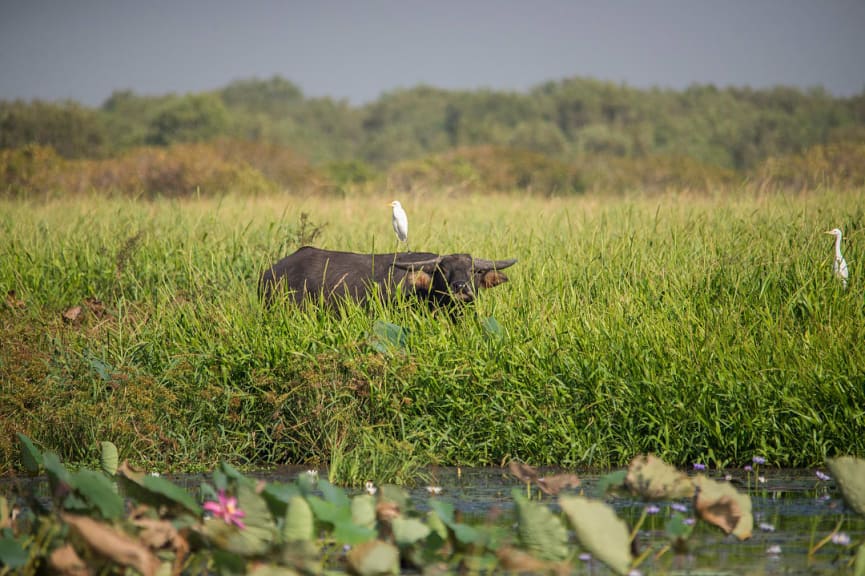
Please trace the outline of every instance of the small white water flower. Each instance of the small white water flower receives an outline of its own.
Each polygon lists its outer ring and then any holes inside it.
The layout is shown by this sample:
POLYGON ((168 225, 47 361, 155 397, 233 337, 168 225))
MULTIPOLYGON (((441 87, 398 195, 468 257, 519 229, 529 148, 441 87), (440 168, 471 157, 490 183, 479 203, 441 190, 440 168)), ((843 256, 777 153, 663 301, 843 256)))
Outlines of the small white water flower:
POLYGON ((782 551, 780 545, 775 544, 777 545, 772 545, 767 548, 766 550, 766 554, 770 556, 778 556, 780 555, 782 551))
POLYGON ((831 539, 832 543, 837 545, 844 546, 848 546, 851 542, 849 535, 843 532, 839 532, 832 535, 831 539))
POLYGON ((366 492, 370 495, 375 495, 377 492, 377 488, 372 481, 367 481, 365 484, 365 488, 366 492))
POLYGON ((758 525, 758 527, 761 531, 766 532, 774 532, 776 527, 772 524, 763 522, 758 525))
POLYGON ((440 486, 426 486, 426 490, 429 494, 433 495, 437 495, 441 493, 444 489, 440 486))

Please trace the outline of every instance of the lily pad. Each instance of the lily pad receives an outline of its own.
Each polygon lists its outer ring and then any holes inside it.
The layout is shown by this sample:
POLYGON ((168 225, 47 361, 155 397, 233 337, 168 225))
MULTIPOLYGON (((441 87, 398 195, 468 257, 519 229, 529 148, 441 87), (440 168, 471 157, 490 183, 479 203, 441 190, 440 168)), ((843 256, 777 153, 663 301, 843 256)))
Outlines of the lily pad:
POLYGON ((33 443, 30 438, 20 433, 17 434, 21 450, 21 456, 22 462, 27 472, 34 474, 38 474, 43 464, 43 456, 41 452, 33 443))
POLYGON ((209 538, 227 551, 246 557, 261 555, 268 551, 276 536, 276 528, 265 501, 254 489, 249 483, 242 483, 237 486, 237 500, 238 508, 244 512, 242 519, 245 527, 241 528, 217 518, 213 518, 205 521, 203 531, 209 538))
POLYGON ((627 574, 633 560, 631 552, 630 532, 625 522, 618 518, 613 508, 604 502, 592 500, 581 496, 561 496, 560 504, 575 532, 578 541, 583 548, 618 574, 627 574))
POLYGON ((608 492, 622 490, 628 473, 628 470, 617 470, 600 477, 595 487, 594 493, 597 498, 604 498, 608 492))
POLYGON ((430 508, 437 514, 439 518, 448 528, 453 533, 456 540, 464 544, 480 543, 483 539, 483 534, 477 529, 469 525, 463 524, 456 522, 454 515, 454 508, 452 503, 436 499, 431 499, 429 503, 430 508))
POLYGON ((548 507, 537 502, 533 502, 520 495, 519 490, 514 490, 519 539, 523 547, 537 557, 544 560, 555 561, 563 560, 568 556, 567 539, 567 532, 559 517, 555 516, 548 507))
POLYGON ((719 482, 702 475, 698 475, 693 479, 696 490, 694 501, 694 508, 701 519, 722 529, 726 533, 735 535, 740 541, 751 537, 753 530, 753 520, 751 499, 749 495, 737 492, 733 486, 726 482, 719 482))
POLYGON ((350 500, 345 491, 341 488, 336 486, 325 480, 321 480, 319 483, 319 487, 326 501, 330 502, 339 507, 348 507, 350 504, 350 500))
POLYGON ((629 467, 625 480, 625 484, 632 493, 646 500, 666 500, 692 497, 694 493, 694 486, 689 477, 684 473, 653 455, 641 455, 634 458, 629 467))
POLYGON ((27 564, 29 557, 28 553, 18 541, 10 537, 0 538, 0 565, 13 570, 23 567, 27 564))
POLYGON ((399 574, 399 550, 392 544, 376 540, 354 547, 347 555, 348 566, 351 572, 360 576, 372 576, 392 574, 399 574))
POLYGON ((283 532, 286 541, 308 541, 313 539, 314 535, 314 517, 311 508, 305 499, 302 496, 296 495, 290 498, 286 508, 285 521, 283 532))
POLYGON ((143 503, 149 504, 155 507, 164 506, 171 508, 190 512, 197 516, 201 516, 202 509, 191 495, 181 488, 164 478, 148 475, 132 470, 125 461, 118 468, 118 473, 121 485, 129 495, 143 503))
POLYGON ((117 471, 119 463, 119 456, 117 447, 111 441, 102 441, 100 445, 101 450, 100 457, 101 468, 104 473, 109 476, 114 476, 117 471))
POLYGON ((503 339, 505 335, 504 329, 495 317, 489 316, 491 317, 486 317, 481 320, 481 324, 487 337, 488 338, 494 341, 499 341, 503 339))
POLYGON ((394 539, 399 546, 411 545, 418 541, 427 537, 431 532, 430 528, 417 518, 410 518, 398 517, 393 520, 392 525, 394 539))
POLYGON ((81 495, 93 508, 97 509, 103 518, 111 520, 118 519, 124 515, 125 509, 123 500, 117 493, 114 483, 101 473, 86 469, 78 472, 71 477, 73 486, 77 493, 81 495))
POLYGON ((370 494, 362 494, 354 497, 351 502, 351 516, 352 520, 355 524, 369 528, 374 528, 376 524, 376 505, 375 500, 370 494))
POLYGON ((142 543, 110 525, 104 524, 86 516, 78 516, 62 514, 62 519, 97 553, 121 565, 135 568, 139 572, 145 576, 154 576, 160 565, 159 559, 142 543))
POLYGON ((854 576, 865 576, 865 544, 860 544, 857 549, 854 564, 854 576))
POLYGON ((364 526, 360 526, 349 520, 344 520, 335 524, 332 536, 338 542, 344 544, 352 545, 352 546, 365 543, 375 539, 377 534, 375 530, 364 526))
POLYGON ((827 458, 827 465, 840 490, 845 503, 860 515, 865 516, 865 460, 853 457, 827 458))
POLYGON ((385 354, 391 353, 395 350, 403 350, 406 346, 406 331, 400 326, 380 320, 376 320, 373 325, 372 332, 369 341, 375 351, 385 354))
POLYGON ((71 475, 60 461, 56 454, 52 452, 48 452, 43 455, 43 463, 51 488, 53 494, 62 493, 64 487, 70 487, 73 483, 71 475))

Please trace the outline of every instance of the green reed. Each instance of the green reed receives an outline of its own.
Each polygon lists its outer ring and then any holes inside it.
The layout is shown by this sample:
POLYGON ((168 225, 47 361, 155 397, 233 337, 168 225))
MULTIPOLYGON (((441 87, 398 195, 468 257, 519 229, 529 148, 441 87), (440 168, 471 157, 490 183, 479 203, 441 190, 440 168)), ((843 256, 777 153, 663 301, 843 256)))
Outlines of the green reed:
POLYGON ((733 191, 713 197, 673 194, 660 197, 549 199, 501 195, 454 197, 443 194, 400 198, 409 214, 411 246, 418 250, 520 260, 507 272, 511 282, 483 293, 472 309, 455 321, 407 303, 346 306, 339 314, 281 304, 268 310, 257 301, 256 284, 261 268, 293 250, 319 225, 317 245, 332 249, 381 252, 397 249, 386 197, 333 199, 291 197, 199 199, 136 202, 90 198, 35 204, 5 202, 0 211, 0 289, 11 294, 0 312, 0 456, 7 467, 18 465, 11 432, 22 432, 71 463, 93 461, 99 440, 112 440, 132 462, 158 469, 207 469, 221 459, 252 467, 297 461, 316 465, 348 463, 343 480, 355 483, 405 474, 393 455, 402 454, 409 468, 425 464, 499 464, 515 458, 535 465, 616 466, 645 451, 679 464, 700 460, 716 466, 742 465, 759 453, 774 465, 809 466, 838 453, 865 455, 865 302, 862 231, 865 226, 863 191, 823 191, 797 196, 756 196, 733 191), (831 275, 831 239, 821 231, 842 226, 851 282, 845 292, 831 275), (376 320, 402 327, 406 341, 381 353, 372 343, 376 320), (79 304, 83 311, 74 322, 64 321, 63 312, 79 304))

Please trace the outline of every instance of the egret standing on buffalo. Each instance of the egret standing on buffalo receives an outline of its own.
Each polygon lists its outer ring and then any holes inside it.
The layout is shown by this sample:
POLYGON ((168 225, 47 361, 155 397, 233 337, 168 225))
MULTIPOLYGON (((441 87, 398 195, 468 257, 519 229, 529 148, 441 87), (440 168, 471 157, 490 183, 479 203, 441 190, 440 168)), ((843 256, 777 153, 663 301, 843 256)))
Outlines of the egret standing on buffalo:
POLYGON ((406 250, 410 251, 408 247, 408 222, 407 215, 399 201, 394 200, 390 204, 392 207, 392 224, 399 241, 406 243, 406 250))
POLYGON ((824 233, 835 236, 835 253, 833 265, 833 271, 836 277, 840 279, 844 288, 846 289, 848 282, 848 267, 846 261, 843 256, 841 250, 842 232, 839 228, 835 228, 824 233))

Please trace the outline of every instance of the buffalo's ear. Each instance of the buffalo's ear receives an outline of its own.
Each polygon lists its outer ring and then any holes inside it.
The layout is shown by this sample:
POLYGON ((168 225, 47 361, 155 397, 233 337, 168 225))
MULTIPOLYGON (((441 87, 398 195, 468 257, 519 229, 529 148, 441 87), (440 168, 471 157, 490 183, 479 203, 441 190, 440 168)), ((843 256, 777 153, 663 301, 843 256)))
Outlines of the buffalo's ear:
POLYGON ((491 288, 508 281, 507 276, 503 273, 496 270, 490 270, 480 274, 480 278, 478 285, 482 288, 491 288))
POLYGON ((422 270, 412 270, 406 274, 405 278, 407 283, 415 289, 428 290, 430 289, 432 282, 432 276, 422 270))

